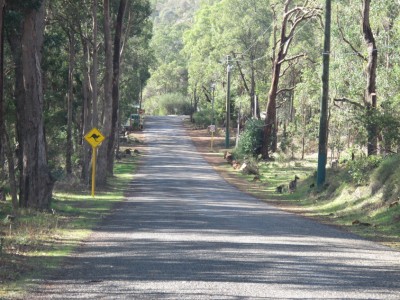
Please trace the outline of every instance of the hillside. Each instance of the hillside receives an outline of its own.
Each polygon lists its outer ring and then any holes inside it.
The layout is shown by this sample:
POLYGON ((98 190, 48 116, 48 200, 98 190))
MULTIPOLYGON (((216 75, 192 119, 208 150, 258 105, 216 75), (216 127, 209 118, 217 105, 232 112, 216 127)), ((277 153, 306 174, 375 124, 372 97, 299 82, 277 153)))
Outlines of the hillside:
POLYGON ((198 8, 200 0, 156 0, 152 2, 153 8, 153 12, 152 16, 156 29, 158 25, 167 24, 174 24, 186 21, 192 19, 194 13, 198 8))

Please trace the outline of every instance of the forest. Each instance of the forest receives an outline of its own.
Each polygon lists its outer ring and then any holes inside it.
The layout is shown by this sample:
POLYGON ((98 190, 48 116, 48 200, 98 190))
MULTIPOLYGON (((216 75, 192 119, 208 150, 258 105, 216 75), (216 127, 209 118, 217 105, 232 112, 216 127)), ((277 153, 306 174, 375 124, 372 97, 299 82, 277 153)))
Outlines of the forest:
MULTIPOLYGON (((321 153, 321 136, 325 155, 324 166, 352 161, 356 166, 353 175, 355 182, 362 182, 355 177, 369 172, 385 157, 395 155, 399 148, 399 88, 396 83, 399 70, 399 56, 396 50, 399 39, 399 3, 395 1, 292 1, 261 1, 211 0, 198 2, 192 19, 171 13, 171 5, 160 14, 156 23, 152 43, 158 63, 157 68, 151 70, 151 75, 145 90, 147 111, 157 114, 172 114, 179 108, 180 113, 193 112, 193 120, 200 126, 207 126, 214 122, 220 127, 243 128, 235 153, 238 158, 259 157, 268 161, 283 156, 302 159, 321 153), (168 33, 157 30, 159 23, 169 28, 168 33), (327 3, 329 3, 329 33, 327 29, 327 3), (329 49, 325 48, 328 35, 329 49), (322 124, 325 130, 321 133, 322 124)), ((188 6, 188 1, 176 1, 183 7, 188 6)))
POLYGON ((2 0, 0 71, 0 137, 0 196, 11 200, 14 207, 50 208, 54 182, 73 177, 86 184, 90 183, 91 148, 82 137, 93 127, 99 128, 106 138, 98 152, 98 167, 96 182, 99 186, 105 185, 113 172, 120 128, 137 106, 143 107, 148 115, 184 114, 192 116, 192 121, 202 128, 214 123, 220 128, 239 126, 243 132, 235 155, 258 157, 266 161, 275 159, 277 153, 301 159, 318 153, 321 116, 322 75, 324 58, 329 58, 329 75, 326 111, 326 163, 356 160, 366 164, 376 164, 377 160, 398 153, 400 148, 399 113, 400 89, 397 84, 400 68, 400 57, 397 50, 400 43, 400 5, 397 1, 343 0, 334 1, 329 9, 331 22, 329 34, 330 48, 326 51, 326 0, 102 0, 2 0))
POLYGON ((151 4, 148 0, 89 1, 2 0, 0 6, 4 12, 1 22, 1 71, 0 132, 1 138, 0 157, 1 161, 0 180, 1 198, 10 197, 14 208, 50 209, 55 182, 67 178, 76 178, 89 185, 92 149, 82 136, 92 128, 99 128, 106 139, 98 149, 96 181, 99 186, 105 186, 108 177, 112 176, 121 122, 134 110, 146 81, 150 77, 149 68, 155 61, 150 45, 152 35, 151 4))
MULTIPOLYGON (((185 130, 205 159, 212 157, 210 169, 222 169, 229 183, 271 205, 330 224, 399 249, 400 215, 400 88, 397 81, 400 76, 400 2, 391 0, 94 0, 0 0, 0 185, 0 299, 21 298, 29 285, 24 280, 33 274, 46 276, 53 270, 64 270, 65 259, 92 234, 99 224, 106 223, 127 199, 128 189, 142 193, 132 181, 138 177, 148 149, 145 140, 146 131, 122 132, 138 109, 150 116, 183 115, 185 130), (214 150, 208 146, 210 124, 216 126, 214 150), (97 146, 87 144, 87 136, 95 127, 104 137, 103 141, 96 131, 91 135, 97 146), (233 166, 247 166, 254 173, 246 174, 233 166), (223 159, 224 152, 232 158, 229 165, 223 159), (91 162, 97 157, 96 173, 91 162), (131 148, 133 155, 122 156, 131 148)), ((132 195, 133 210, 141 206, 132 195)))

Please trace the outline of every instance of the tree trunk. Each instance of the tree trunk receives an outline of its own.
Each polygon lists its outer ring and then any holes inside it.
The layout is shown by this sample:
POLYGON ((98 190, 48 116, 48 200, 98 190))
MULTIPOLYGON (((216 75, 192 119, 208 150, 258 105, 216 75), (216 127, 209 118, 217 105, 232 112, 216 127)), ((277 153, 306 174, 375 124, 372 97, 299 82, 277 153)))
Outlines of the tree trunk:
MULTIPOLYGON (((277 143, 276 139, 277 135, 277 129, 276 106, 276 100, 278 88, 279 80, 281 65, 280 63, 275 63, 273 73, 271 87, 268 96, 267 112, 266 115, 264 131, 264 139, 262 151, 262 155, 264 159, 268 159, 270 150, 273 152, 276 151, 277 143)), ((280 57, 279 53, 277 57, 280 57)))
POLYGON ((252 54, 251 61, 251 78, 250 97, 250 104, 252 115, 253 118, 260 119, 260 113, 259 109, 258 102, 256 99, 256 89, 255 72, 254 61, 254 57, 252 54))
POLYGON ((322 92, 320 104, 320 117, 319 134, 318 155, 317 178, 317 187, 321 188, 325 182, 326 176, 327 150, 328 143, 329 123, 328 109, 329 97, 329 76, 330 58, 331 22, 331 0, 326 0, 325 15, 324 42, 323 64, 322 81, 322 92))
POLYGON ((8 175, 10 188, 10 192, 12 200, 12 205, 14 210, 18 209, 17 187, 15 174, 14 155, 10 145, 9 137, 6 128, 4 106, 5 108, 4 93, 4 12, 5 0, 0 0, 0 142, 0 153, 5 152, 8 162, 8 175))
POLYGON ((104 91, 104 110, 103 125, 102 132, 106 139, 103 143, 99 148, 98 155, 97 164, 96 181, 99 186, 105 186, 108 173, 107 175, 108 144, 110 140, 112 134, 115 134, 111 132, 112 122, 112 80, 113 64, 112 47, 110 23, 110 5, 109 0, 104 0, 104 6, 103 4, 104 14, 104 33, 105 55, 105 68, 104 91))
POLYGON ((377 105, 376 82, 377 61, 378 57, 378 52, 376 47, 376 43, 374 37, 370 24, 369 16, 370 12, 370 4, 371 0, 363 0, 363 23, 362 23, 364 39, 367 45, 368 55, 368 60, 366 72, 367 78, 367 83, 364 100, 366 106, 368 118, 372 118, 370 119, 367 126, 368 140, 368 155, 373 155, 377 154, 378 132, 377 123, 373 120, 373 116, 376 110, 377 105))
MULTIPOLYGON (((268 98, 267 110, 264 129, 264 139, 261 153, 264 159, 269 159, 269 152, 275 152, 277 148, 277 125, 276 102, 277 96, 279 92, 278 88, 281 71, 282 63, 302 57, 303 54, 295 56, 291 58, 286 58, 296 29, 303 21, 318 16, 320 12, 320 8, 299 7, 289 8, 289 7, 293 0, 286 0, 284 4, 284 12, 281 24, 280 37, 277 43, 274 44, 273 55, 273 62, 271 86, 269 91, 268 98)), ((276 27, 274 27, 274 42, 276 39, 276 27)), ((305 1, 306 5, 309 1, 305 1)))
POLYGON ((10 191, 12 202, 13 209, 16 210, 18 207, 17 187, 15 170, 14 157, 14 152, 11 146, 9 137, 7 131, 5 131, 3 136, 2 137, 1 141, 4 146, 8 162, 8 173, 10 187, 10 191))
MULTIPOLYGON (((0 0, 0 140, 1 140, 5 133, 5 121, 4 117, 5 117, 4 109, 5 105, 4 96, 4 12, 5 0, 0 0)), ((0 155, 3 151, 2 146, 2 143, 0 143, 0 155)))
POLYGON ((112 113, 111 128, 111 132, 107 146, 108 146, 107 153, 107 170, 109 174, 113 174, 114 160, 115 154, 116 140, 118 137, 118 131, 119 127, 118 125, 119 117, 118 119, 119 111, 119 87, 120 65, 120 60, 122 29, 123 20, 125 13, 127 5, 127 0, 121 0, 120 3, 116 23, 114 42, 113 67, 112 90, 112 113))
POLYGON ((97 41, 98 26, 97 17, 97 8, 98 2, 97 0, 93 0, 92 12, 93 22, 93 58, 92 56, 93 63, 91 75, 92 98, 93 116, 93 127, 99 127, 98 120, 98 82, 97 78, 98 74, 98 51, 97 46, 98 48, 97 41))
POLYGON ((280 76, 282 61, 286 55, 284 51, 285 47, 284 46, 287 41, 286 32, 286 19, 282 23, 280 38, 280 42, 278 48, 278 52, 275 57, 273 65, 272 77, 271 86, 268 95, 268 100, 266 116, 264 130, 264 136, 262 150, 262 155, 264 159, 270 159, 269 155, 270 149, 272 152, 276 151, 277 145, 277 129, 276 106, 276 101, 280 76))
MULTIPOLYGON (((275 151, 277 143, 276 139, 277 135, 276 132, 277 128, 276 109, 276 101, 278 89, 282 61, 286 55, 285 50, 285 44, 289 38, 286 37, 287 17, 288 19, 287 13, 289 5, 291 1, 287 0, 285 1, 284 16, 281 26, 280 37, 279 43, 273 48, 274 56, 272 72, 272 77, 271 86, 268 95, 268 101, 265 122, 263 139, 263 143, 261 152, 263 159, 270 159, 269 151, 275 151), (276 54, 276 49, 279 51, 276 54)), ((276 32, 276 28, 275 26, 274 32, 276 32)), ((276 38, 274 33, 274 35, 274 41, 276 38)))
POLYGON ((15 94, 17 109, 17 133, 19 145, 20 190, 19 195, 19 203, 21 207, 27 207, 40 209, 49 208, 51 200, 54 181, 51 176, 47 163, 46 143, 44 132, 43 103, 44 99, 43 94, 41 62, 44 29, 45 1, 43 1, 39 8, 27 7, 23 13, 23 19, 19 28, 15 28, 16 34, 11 33, 9 37, 12 52, 14 58, 16 79, 15 94))
POLYGON ((68 85, 67 108, 67 133, 66 156, 66 172, 68 176, 72 175, 72 161, 73 147, 72 132, 73 98, 74 98, 73 91, 73 79, 75 60, 75 39, 74 32, 69 32, 69 60, 68 81, 68 85))
MULTIPOLYGON (((83 74, 84 76, 82 87, 83 100, 82 117, 83 131, 82 129, 81 135, 83 136, 92 129, 92 124, 91 101, 89 90, 90 82, 89 76, 90 72, 89 53, 89 49, 88 42, 85 37, 81 36, 81 39, 83 51, 82 64, 84 68, 83 74)), ((89 180, 90 176, 89 171, 90 167, 91 147, 86 141, 82 140, 82 168, 81 179, 85 184, 89 184, 89 180)))

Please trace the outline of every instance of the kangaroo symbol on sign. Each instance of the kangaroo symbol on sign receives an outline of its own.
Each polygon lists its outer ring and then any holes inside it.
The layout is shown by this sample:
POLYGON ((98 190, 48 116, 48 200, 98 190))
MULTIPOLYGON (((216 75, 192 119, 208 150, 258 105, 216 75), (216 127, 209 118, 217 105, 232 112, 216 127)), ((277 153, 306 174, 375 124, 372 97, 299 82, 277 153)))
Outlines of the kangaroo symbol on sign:
POLYGON ((100 136, 94 133, 88 138, 92 138, 97 142, 98 142, 97 139, 101 137, 100 136))

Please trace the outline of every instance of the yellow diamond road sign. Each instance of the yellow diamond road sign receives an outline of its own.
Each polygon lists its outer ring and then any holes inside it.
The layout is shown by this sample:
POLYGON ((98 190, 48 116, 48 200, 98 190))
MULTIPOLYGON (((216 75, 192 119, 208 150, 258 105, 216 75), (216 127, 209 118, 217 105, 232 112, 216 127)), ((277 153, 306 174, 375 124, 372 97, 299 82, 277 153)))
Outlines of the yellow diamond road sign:
POLYGON ((85 140, 93 147, 98 147, 105 138, 102 134, 97 128, 93 128, 84 136, 85 140))

